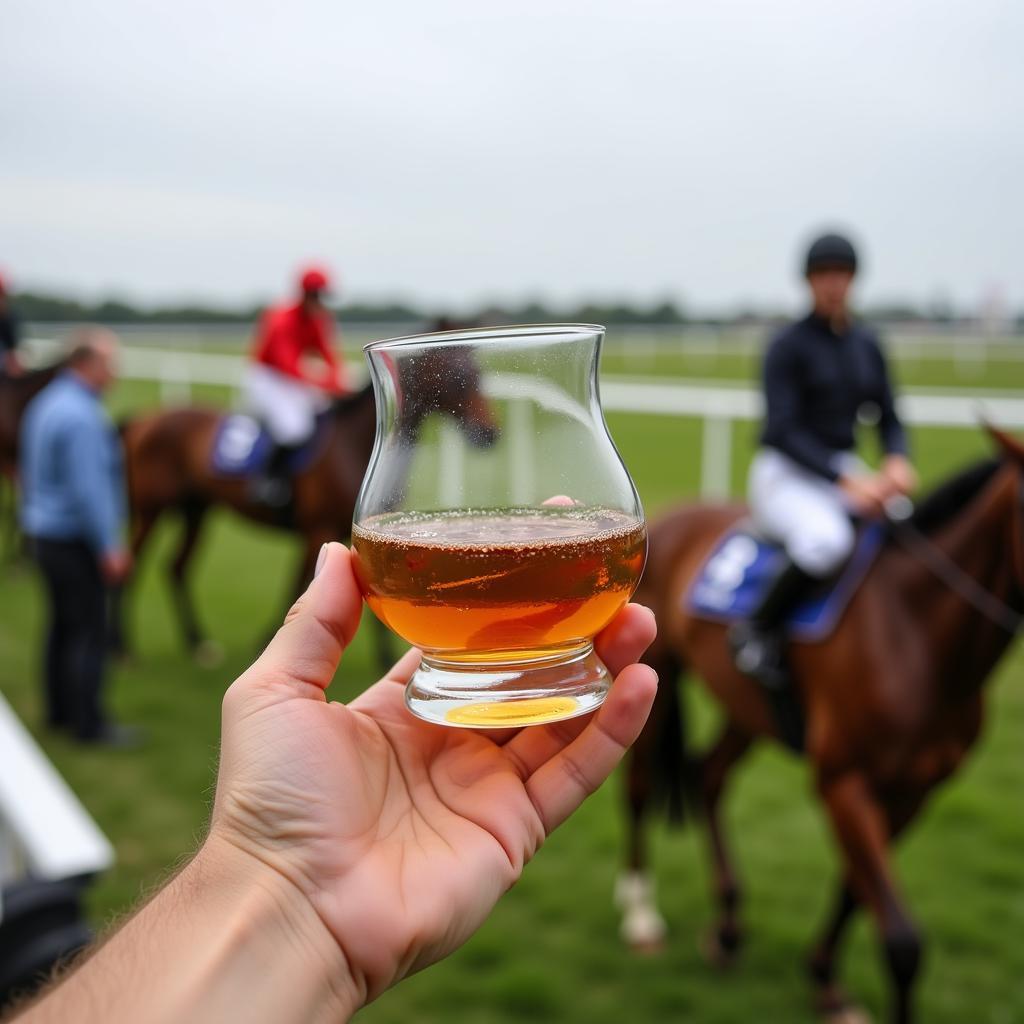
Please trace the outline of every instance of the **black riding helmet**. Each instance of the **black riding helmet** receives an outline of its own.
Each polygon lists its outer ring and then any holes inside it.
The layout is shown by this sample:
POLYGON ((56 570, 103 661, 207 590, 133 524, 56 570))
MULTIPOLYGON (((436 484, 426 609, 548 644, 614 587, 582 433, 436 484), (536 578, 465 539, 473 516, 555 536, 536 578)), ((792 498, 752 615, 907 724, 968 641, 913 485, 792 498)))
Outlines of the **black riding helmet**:
POLYGON ((830 233, 821 236, 814 240, 807 251, 805 266, 805 276, 820 270, 831 269, 841 269, 856 273, 857 267, 857 255, 852 243, 846 238, 838 234, 830 233))

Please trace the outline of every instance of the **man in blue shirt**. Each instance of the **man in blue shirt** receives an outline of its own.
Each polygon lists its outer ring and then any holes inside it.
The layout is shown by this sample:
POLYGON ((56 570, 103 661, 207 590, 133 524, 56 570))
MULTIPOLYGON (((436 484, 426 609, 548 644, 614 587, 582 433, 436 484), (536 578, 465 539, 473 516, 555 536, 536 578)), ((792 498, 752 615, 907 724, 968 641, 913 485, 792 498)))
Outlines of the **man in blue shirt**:
POLYGON ((113 725, 103 710, 101 694, 107 633, 107 587, 123 581, 131 565, 121 537, 124 524, 124 489, 120 443, 100 401, 103 393, 116 378, 117 338, 109 331, 89 327, 74 339, 66 370, 33 399, 26 412, 21 437, 20 464, 22 488, 21 521, 45 580, 50 609, 49 631, 45 651, 45 675, 48 720, 51 727, 68 729, 82 741, 127 745, 135 739, 131 730, 113 725))

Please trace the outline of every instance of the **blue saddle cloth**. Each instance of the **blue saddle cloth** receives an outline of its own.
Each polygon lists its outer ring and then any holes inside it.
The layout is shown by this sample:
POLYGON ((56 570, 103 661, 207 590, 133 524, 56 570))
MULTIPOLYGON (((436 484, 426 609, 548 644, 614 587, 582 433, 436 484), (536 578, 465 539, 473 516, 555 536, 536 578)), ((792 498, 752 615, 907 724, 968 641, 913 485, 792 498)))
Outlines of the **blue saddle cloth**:
MULTIPOLYGON (((687 611, 695 616, 721 622, 729 622, 749 616, 759 605, 765 593, 785 564, 784 554, 779 546, 755 534, 749 527, 739 526, 726 533, 716 546, 702 567, 686 598, 687 611)), ((824 583, 794 608, 787 621, 790 638, 812 643, 823 640, 831 634, 885 542, 886 530, 882 523, 870 523, 859 531, 854 551, 847 563, 835 579, 824 583)))
MULTIPOLYGON (((263 470, 274 447, 271 437, 263 425, 253 417, 242 413, 231 413, 221 419, 213 444, 211 460, 214 472, 222 476, 243 477, 255 475, 263 470)), ((318 450, 327 417, 322 415, 317 420, 317 425, 312 437, 292 454, 288 466, 290 473, 298 473, 309 464, 318 450)))

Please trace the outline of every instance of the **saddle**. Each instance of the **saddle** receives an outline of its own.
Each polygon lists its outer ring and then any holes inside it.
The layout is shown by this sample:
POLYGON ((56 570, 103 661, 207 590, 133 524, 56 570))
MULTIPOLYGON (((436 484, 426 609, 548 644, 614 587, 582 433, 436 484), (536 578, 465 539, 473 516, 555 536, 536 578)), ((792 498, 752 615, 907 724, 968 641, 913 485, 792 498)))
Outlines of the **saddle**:
MULTIPOLYGON (((212 445, 211 460, 213 471, 220 476, 243 478, 259 475, 265 468, 268 460, 275 447, 272 437, 261 422, 246 413, 229 413, 221 419, 212 445)), ((317 419, 313 435, 300 447, 293 452, 288 463, 289 473, 293 475, 302 471, 311 463, 319 450, 328 418, 322 414, 317 419)))
MULTIPOLYGON (((687 610, 696 617, 729 624, 746 618, 757 609, 787 563, 782 547, 760 535, 748 524, 744 523, 728 531, 720 540, 702 567, 687 596, 687 610)), ((820 643, 833 633, 851 599, 859 588, 886 540, 887 530, 883 523, 872 522, 859 529, 853 553, 846 564, 834 577, 813 588, 790 612, 784 624, 787 640, 807 643, 820 643)), ((791 749, 800 752, 804 746, 804 712, 798 692, 790 678, 776 684, 759 680, 783 740, 791 749)))
MULTIPOLYGON (((685 598, 687 612, 696 617, 727 624, 749 616, 758 606, 765 594, 786 564, 781 546, 759 534, 749 522, 743 522, 732 528, 723 535, 699 571, 685 598)), ((831 636, 850 601, 859 588, 886 540, 887 530, 883 523, 871 522, 859 528, 853 553, 837 575, 814 588, 794 608, 786 620, 789 638, 796 642, 819 643, 831 636)))

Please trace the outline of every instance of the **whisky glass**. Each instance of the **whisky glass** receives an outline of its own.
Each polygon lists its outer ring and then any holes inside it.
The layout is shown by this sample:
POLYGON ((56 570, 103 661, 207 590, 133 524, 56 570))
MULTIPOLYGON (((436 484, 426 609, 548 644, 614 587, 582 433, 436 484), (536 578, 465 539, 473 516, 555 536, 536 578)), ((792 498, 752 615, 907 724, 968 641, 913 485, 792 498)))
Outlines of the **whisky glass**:
POLYGON ((594 637, 617 615, 635 590, 646 560, 647 532, 639 497, 609 434, 599 399, 598 366, 604 328, 583 323, 467 329, 379 341, 366 346, 377 406, 376 442, 355 510, 352 539, 357 577, 369 607, 388 627, 423 653, 405 692, 407 705, 416 716, 447 726, 504 728, 546 723, 590 712, 601 704, 612 680, 593 648, 594 637))

